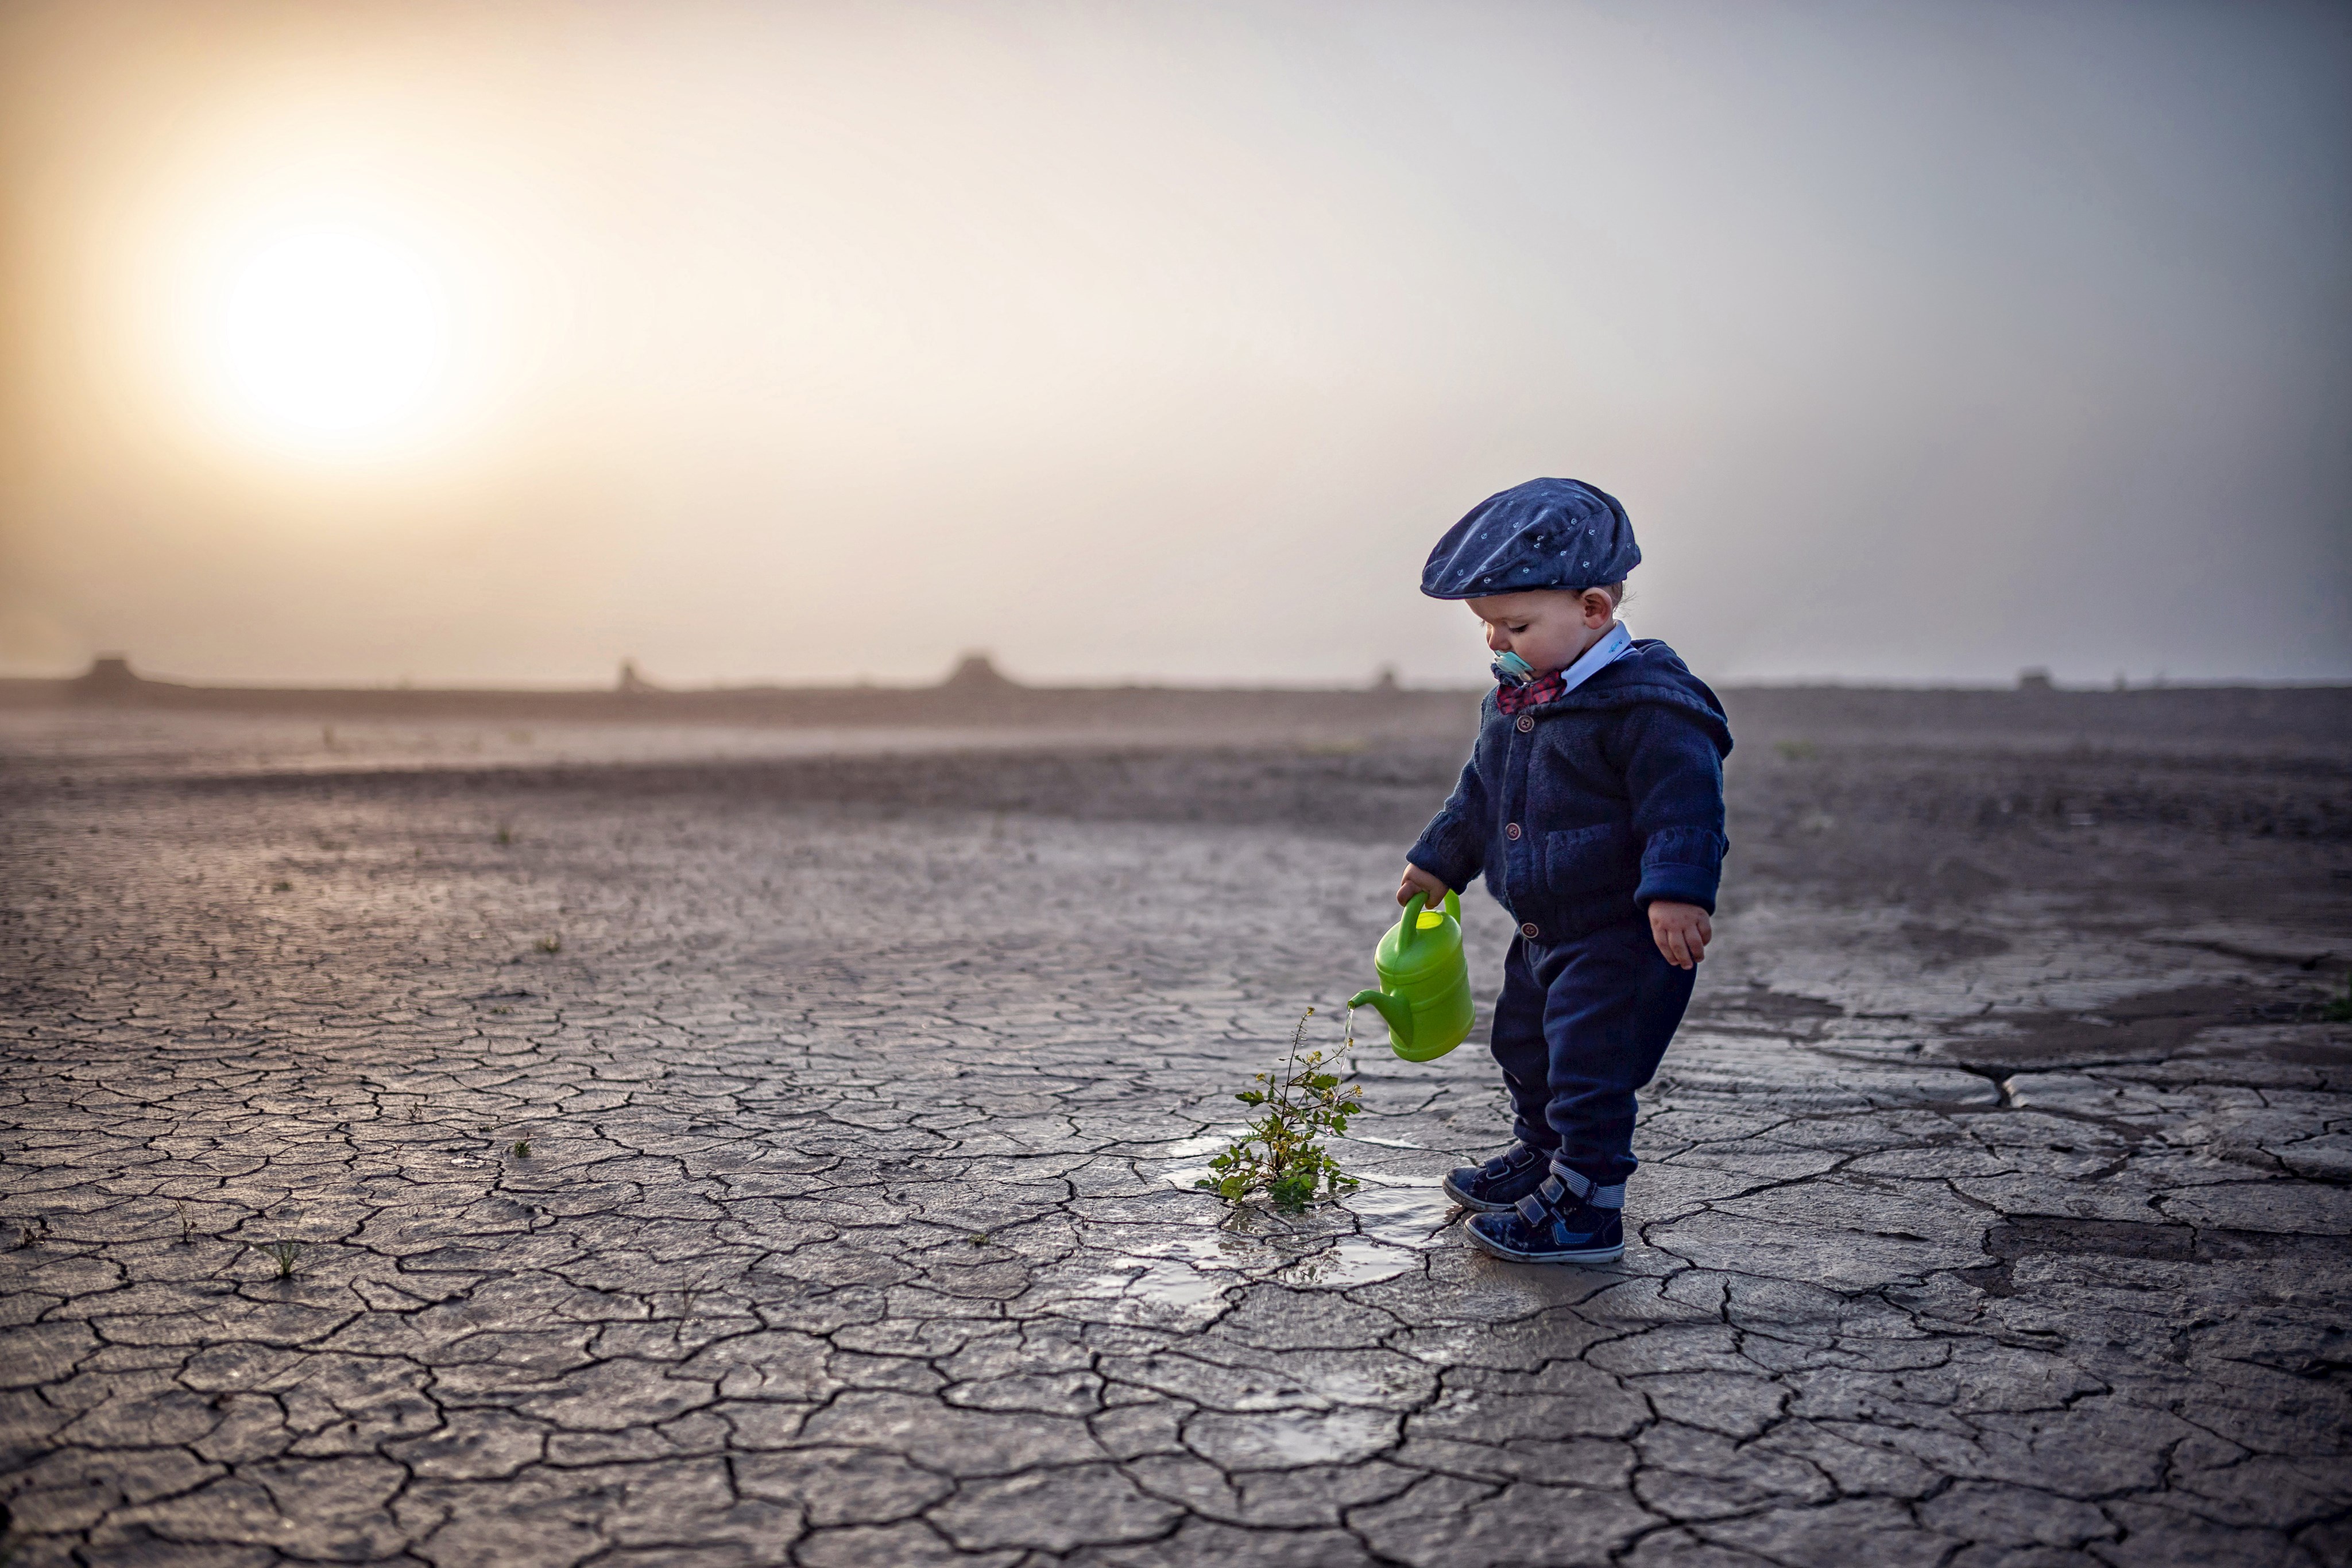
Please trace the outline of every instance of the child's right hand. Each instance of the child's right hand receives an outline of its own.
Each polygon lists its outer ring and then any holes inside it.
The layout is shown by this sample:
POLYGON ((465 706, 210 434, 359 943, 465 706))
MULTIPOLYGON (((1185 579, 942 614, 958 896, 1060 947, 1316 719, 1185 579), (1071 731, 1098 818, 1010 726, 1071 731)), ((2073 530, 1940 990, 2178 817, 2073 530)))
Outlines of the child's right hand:
POLYGON ((1424 907, 1440 908, 1449 889, 1443 881, 1417 865, 1407 862, 1396 896, 1396 902, 1401 905, 1406 904, 1417 893, 1424 897, 1424 907))
POLYGON ((1656 946, 1668 962, 1680 968, 1692 969, 1704 959, 1706 946, 1712 941, 1711 921, 1706 910, 1696 904, 1660 899, 1653 901, 1648 907, 1648 916, 1656 946))

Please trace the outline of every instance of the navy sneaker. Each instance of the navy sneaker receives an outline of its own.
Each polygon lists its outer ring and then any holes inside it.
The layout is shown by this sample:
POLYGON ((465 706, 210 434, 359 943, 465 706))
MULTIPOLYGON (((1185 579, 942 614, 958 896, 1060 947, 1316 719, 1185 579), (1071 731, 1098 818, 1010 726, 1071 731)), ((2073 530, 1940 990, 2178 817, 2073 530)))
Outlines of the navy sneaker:
POLYGON ((1466 1226, 1472 1243, 1494 1256, 1517 1262, 1583 1264, 1614 1261, 1623 1255, 1621 1207, 1598 1206, 1590 1199, 1598 1196, 1622 1204, 1622 1185, 1597 1193, 1590 1181, 1555 1163, 1540 1186, 1507 1212, 1472 1216, 1466 1226))
POLYGON ((1524 1197, 1535 1192, 1547 1176, 1548 1156, 1542 1152, 1522 1143, 1516 1143, 1501 1155, 1480 1166, 1455 1168, 1441 1183, 1443 1190, 1456 1205, 1477 1213, 1508 1212, 1524 1197))

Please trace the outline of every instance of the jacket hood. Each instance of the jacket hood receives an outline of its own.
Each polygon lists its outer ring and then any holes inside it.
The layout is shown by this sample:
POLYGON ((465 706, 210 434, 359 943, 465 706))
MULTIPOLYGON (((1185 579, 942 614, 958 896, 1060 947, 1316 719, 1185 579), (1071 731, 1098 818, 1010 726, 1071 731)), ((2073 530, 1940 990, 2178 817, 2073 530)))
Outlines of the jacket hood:
POLYGON ((1676 707, 1700 719, 1714 737, 1721 752, 1727 756, 1733 747, 1727 714, 1713 690, 1693 674, 1669 645, 1655 639, 1635 639, 1627 653, 1563 695, 1524 710, 1539 716, 1573 711, 1593 711, 1653 703, 1676 707))

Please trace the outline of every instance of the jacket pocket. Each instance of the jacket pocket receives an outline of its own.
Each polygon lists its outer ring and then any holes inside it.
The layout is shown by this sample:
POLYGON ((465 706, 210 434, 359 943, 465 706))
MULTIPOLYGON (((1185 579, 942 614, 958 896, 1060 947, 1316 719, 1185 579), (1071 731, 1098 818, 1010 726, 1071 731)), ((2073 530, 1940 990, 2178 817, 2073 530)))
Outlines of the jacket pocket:
POLYGON ((1550 832, 1545 838, 1545 880, 1551 892, 1562 894, 1588 893, 1635 882, 1637 870, 1630 831, 1622 824, 1606 823, 1591 827, 1550 832))

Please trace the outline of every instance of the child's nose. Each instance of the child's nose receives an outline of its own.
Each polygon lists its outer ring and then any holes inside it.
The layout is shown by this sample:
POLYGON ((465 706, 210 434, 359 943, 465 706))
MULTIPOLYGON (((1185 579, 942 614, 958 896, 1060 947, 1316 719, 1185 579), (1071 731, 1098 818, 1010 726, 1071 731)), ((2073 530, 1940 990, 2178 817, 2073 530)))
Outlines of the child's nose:
POLYGON ((1486 630, 1486 642, 1491 652, 1500 653, 1507 648, 1507 639, 1502 629, 1490 623, 1486 630))

